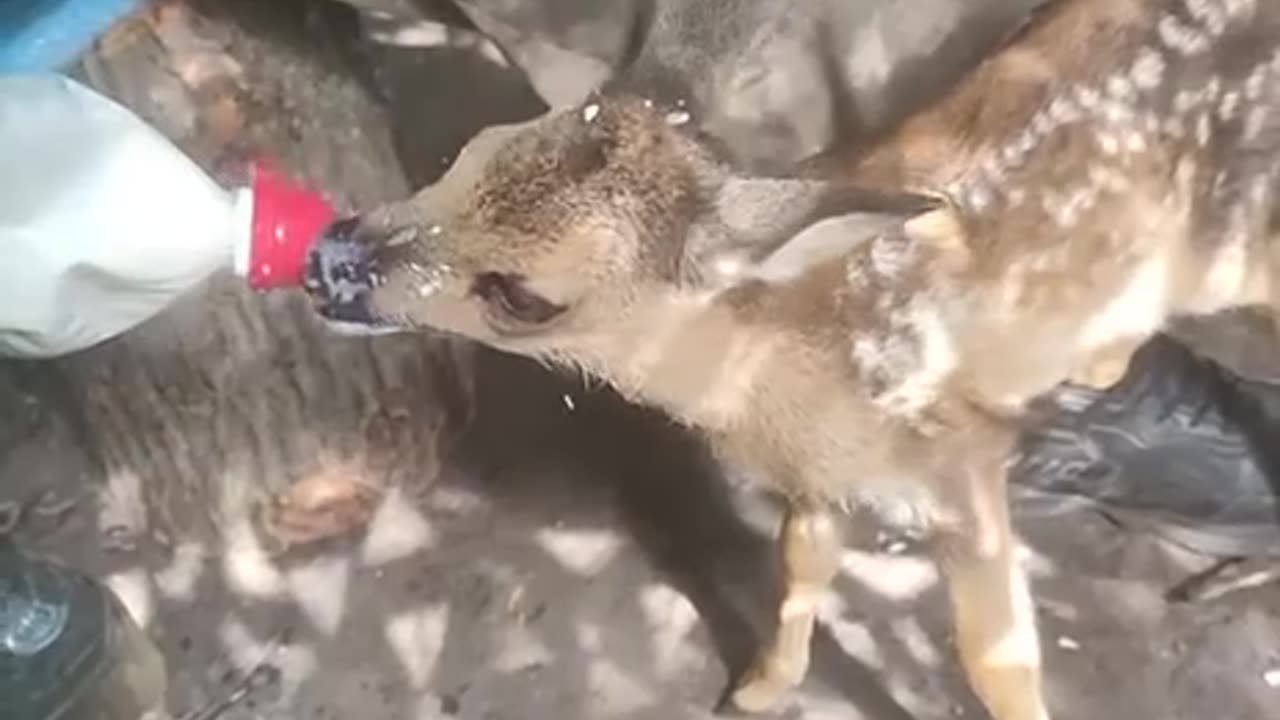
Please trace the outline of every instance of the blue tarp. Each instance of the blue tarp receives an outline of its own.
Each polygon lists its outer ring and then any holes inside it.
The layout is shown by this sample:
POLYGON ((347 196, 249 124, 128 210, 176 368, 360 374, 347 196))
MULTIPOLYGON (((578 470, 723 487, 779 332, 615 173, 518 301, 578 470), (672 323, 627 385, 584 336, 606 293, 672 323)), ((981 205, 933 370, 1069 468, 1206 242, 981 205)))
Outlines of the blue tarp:
POLYGON ((139 5, 140 0, 0 0, 0 73, 33 72, 61 69, 83 52, 95 38, 116 20, 139 5))

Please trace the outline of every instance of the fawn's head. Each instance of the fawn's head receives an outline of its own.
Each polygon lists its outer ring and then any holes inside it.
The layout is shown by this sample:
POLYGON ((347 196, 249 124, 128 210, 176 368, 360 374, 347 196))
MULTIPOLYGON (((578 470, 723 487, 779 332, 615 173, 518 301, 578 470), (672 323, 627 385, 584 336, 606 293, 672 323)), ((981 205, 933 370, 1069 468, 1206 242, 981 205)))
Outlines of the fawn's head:
POLYGON ((630 97, 593 97, 583 104, 519 124, 491 127, 473 138, 440 181, 407 199, 331 225, 312 253, 308 288, 323 314, 331 319, 400 327, 441 329, 526 355, 553 352, 571 338, 579 342, 610 333, 629 333, 627 319, 665 302, 711 297, 721 290, 754 278, 772 281, 801 274, 815 263, 836 257, 866 235, 923 209, 931 202, 918 196, 870 193, 823 180, 750 176, 732 170, 692 127, 686 112, 630 97), (840 242, 804 243, 804 229, 836 215, 855 219, 854 230, 841 235, 840 242))

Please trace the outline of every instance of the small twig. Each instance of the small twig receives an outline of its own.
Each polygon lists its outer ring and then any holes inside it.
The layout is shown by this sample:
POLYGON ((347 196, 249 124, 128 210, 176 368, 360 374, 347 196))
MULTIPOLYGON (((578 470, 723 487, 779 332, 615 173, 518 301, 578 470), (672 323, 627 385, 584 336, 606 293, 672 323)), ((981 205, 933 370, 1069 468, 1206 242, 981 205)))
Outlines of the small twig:
POLYGON ((0 536, 6 535, 14 531, 17 527, 23 515, 21 504, 15 500, 0 502, 0 536))
POLYGON ((215 720, 246 698, 253 691, 266 686, 278 678, 278 669, 264 662, 257 665, 227 692, 224 697, 209 702, 202 708, 185 713, 176 720, 215 720))
POLYGON ((1190 576, 1169 589, 1165 594, 1167 600, 1173 602, 1189 602, 1198 597, 1200 593, 1222 575, 1226 571, 1242 563, 1245 558, 1237 557, 1228 557, 1216 561, 1209 567, 1190 576))
POLYGON ((267 644, 258 663, 221 697, 210 701, 201 708, 190 710, 176 717, 175 720, 215 720, 244 700, 252 692, 279 680, 280 670, 268 662, 279 650, 288 629, 274 635, 267 644))
POLYGON ((1209 568, 1181 582, 1166 593, 1167 599, 1174 602, 1208 602, 1238 591, 1258 587, 1280 580, 1280 567, 1276 566, 1272 558, 1250 559, 1236 557, 1220 560, 1209 568))

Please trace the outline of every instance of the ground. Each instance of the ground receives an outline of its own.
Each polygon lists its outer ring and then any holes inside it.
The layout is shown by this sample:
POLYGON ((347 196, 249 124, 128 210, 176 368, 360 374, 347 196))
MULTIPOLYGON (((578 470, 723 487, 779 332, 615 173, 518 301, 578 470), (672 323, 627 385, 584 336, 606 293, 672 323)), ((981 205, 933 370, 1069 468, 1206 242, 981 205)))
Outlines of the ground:
MULTIPOLYGON (((368 525, 301 550, 275 554, 256 545, 228 545, 218 525, 175 511, 144 508, 146 531, 122 535, 103 513, 135 476, 129 498, 148 500, 168 481, 179 495, 186 484, 112 456, 115 437, 202 431, 182 413, 199 403, 144 405, 83 419, 57 383, 97 362, 93 353, 52 373, 40 364, 0 365, 0 501, 18 498, 31 506, 20 532, 30 546, 105 577, 167 655, 171 673, 170 706, 187 720, 284 718, 706 720, 730 674, 744 666, 768 623, 774 567, 768 537, 778 519, 768 500, 726 481, 696 441, 653 413, 628 406, 611 394, 494 352, 461 354, 476 390, 446 421, 462 425, 459 444, 430 444, 439 457, 409 461, 408 479, 372 488, 368 525)), ((153 48, 164 67, 188 59, 190 73, 146 74, 136 37, 116 36, 116 47, 133 50, 95 65, 90 78, 134 104, 212 170, 233 167, 237 154, 266 149, 353 205, 395 195, 432 178, 474 126, 537 111, 536 100, 510 73, 464 49, 376 50, 352 40, 350 16, 246 1, 200 4, 198 31, 215 39, 206 47, 179 32, 192 18, 157 19, 168 48, 153 48), (213 76, 198 94, 197 115, 184 115, 189 89, 161 82, 213 76)), ((1019 522, 1028 542, 1046 658, 1045 685, 1056 718, 1071 720, 1124 717, 1178 720, 1280 718, 1280 590, 1263 588, 1202 605, 1169 604, 1163 592, 1209 562, 1082 511, 1019 522)), ((826 604, 809 680, 777 711, 778 718, 983 718, 955 662, 936 571, 916 548, 851 517, 842 573, 826 604)), ((260 448, 283 447, 326 418, 302 413, 298 425, 278 424, 260 448)), ((283 482, 264 459, 248 466, 250 480, 278 490, 283 482)), ((220 457, 195 469, 232 483, 220 457)), ((234 377, 252 380, 257 369, 236 367, 234 377)))

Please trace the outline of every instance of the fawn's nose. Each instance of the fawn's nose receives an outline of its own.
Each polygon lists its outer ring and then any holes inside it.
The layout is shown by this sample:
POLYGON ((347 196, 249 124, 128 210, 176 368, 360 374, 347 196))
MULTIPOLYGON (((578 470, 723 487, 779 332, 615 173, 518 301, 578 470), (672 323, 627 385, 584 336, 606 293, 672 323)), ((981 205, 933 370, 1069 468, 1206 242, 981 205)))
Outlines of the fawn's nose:
POLYGON ((371 244, 361 239, 359 217, 346 217, 330 223, 310 250, 303 287, 316 303, 318 312, 327 319, 343 322, 370 324, 374 321, 369 305, 369 297, 380 276, 371 244))

